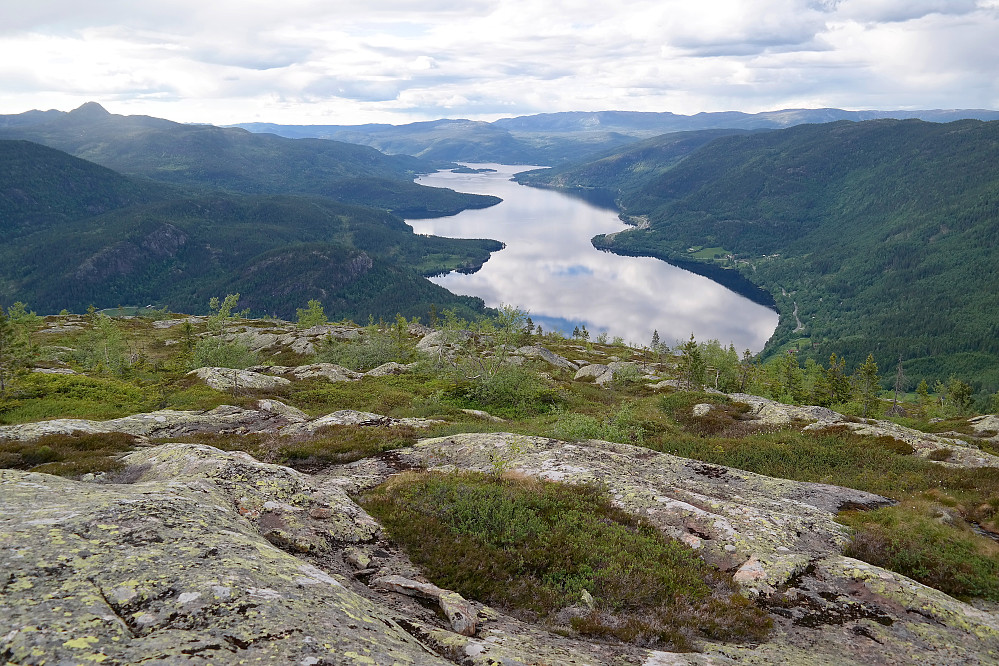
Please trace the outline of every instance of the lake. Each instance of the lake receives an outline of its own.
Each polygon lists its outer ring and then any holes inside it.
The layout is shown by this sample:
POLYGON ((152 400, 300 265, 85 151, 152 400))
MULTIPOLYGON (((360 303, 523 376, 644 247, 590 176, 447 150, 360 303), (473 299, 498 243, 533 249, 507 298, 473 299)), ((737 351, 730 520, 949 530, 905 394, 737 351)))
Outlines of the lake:
POLYGON ((528 311, 533 321, 548 331, 558 329, 569 336, 575 326, 586 326, 594 340, 601 332, 637 345, 648 345, 656 329, 662 341, 672 347, 694 334, 698 341, 717 339, 727 346, 731 341, 740 353, 747 348, 757 353, 777 328, 778 314, 708 279, 653 258, 620 256, 596 250, 589 241, 594 235, 627 229, 615 212, 558 192, 521 186, 509 179, 513 174, 539 167, 490 164, 468 164, 473 168, 491 168, 494 172, 466 174, 443 171, 421 177, 416 181, 422 185, 450 188, 461 192, 496 195, 504 201, 488 209, 468 210, 451 217, 407 221, 417 233, 459 238, 492 238, 507 246, 493 255, 480 270, 472 274, 451 273, 432 280, 456 294, 479 296, 492 308, 507 303, 528 311))

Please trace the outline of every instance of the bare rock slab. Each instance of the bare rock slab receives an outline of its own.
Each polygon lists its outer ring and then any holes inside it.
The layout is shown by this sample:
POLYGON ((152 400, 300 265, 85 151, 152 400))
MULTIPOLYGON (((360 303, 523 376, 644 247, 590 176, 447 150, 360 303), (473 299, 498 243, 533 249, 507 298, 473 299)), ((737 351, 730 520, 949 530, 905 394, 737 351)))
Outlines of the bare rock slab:
POLYGON ((228 368, 210 367, 201 367, 187 374, 198 377, 211 387, 220 391, 230 391, 243 389, 264 390, 276 388, 290 384, 290 380, 248 370, 240 370, 228 368))
MULTIPOLYGON (((429 652, 388 614, 344 585, 343 581, 271 544, 235 506, 229 493, 205 477, 192 476, 121 486, 86 484, 41 474, 0 470, 0 568, 4 573, 4 592, 0 597, 0 652, 8 662, 19 664, 66 663, 136 664, 140 663, 453 664, 429 652)), ((193 466, 212 469, 208 451, 193 466)), ((294 505, 294 497, 282 498, 270 500, 294 505)), ((258 482, 250 476, 245 482, 250 488, 258 482)))

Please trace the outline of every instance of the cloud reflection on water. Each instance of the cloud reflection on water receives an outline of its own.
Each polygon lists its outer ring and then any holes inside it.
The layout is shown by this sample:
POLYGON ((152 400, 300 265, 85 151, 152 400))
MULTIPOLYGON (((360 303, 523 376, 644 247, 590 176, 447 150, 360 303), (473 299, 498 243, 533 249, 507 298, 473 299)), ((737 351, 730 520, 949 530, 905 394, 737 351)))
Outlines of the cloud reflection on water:
POLYGON ((698 340, 716 339, 758 352, 777 326, 777 314, 706 278, 651 258, 620 256, 596 250, 589 242, 594 235, 626 229, 615 213, 554 191, 525 187, 509 180, 511 175, 534 167, 472 164, 497 170, 493 173, 465 174, 439 172, 418 179, 424 185, 499 196, 504 202, 487 209, 466 211, 453 217, 408 221, 418 233, 467 238, 492 238, 506 244, 506 248, 493 255, 480 271, 469 275, 454 273, 432 280, 453 292, 482 297, 490 307, 506 303, 528 310, 535 319, 565 322, 563 332, 569 333, 575 325, 584 324, 594 337, 602 331, 637 344, 648 344, 654 329, 668 345, 688 338, 692 331, 698 340))

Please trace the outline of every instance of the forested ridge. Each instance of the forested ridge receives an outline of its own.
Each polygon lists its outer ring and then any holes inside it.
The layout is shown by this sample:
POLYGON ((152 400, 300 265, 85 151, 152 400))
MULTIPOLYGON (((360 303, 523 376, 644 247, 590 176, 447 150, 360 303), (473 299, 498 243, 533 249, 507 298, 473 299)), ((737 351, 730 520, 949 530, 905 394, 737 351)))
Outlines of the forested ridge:
POLYGON ((495 241, 454 239, 416 235, 402 219, 386 211, 346 204, 321 196, 243 194, 169 185, 126 177, 114 171, 32 142, 0 140, 0 232, 0 302, 26 301, 42 312, 150 303, 199 313, 214 293, 244 292, 243 304, 256 313, 291 316, 303 299, 322 298, 332 316, 366 320, 368 316, 425 315, 431 305, 456 308, 469 315, 483 310, 480 299, 456 296, 426 280, 423 276, 479 266, 502 245, 495 241))
MULTIPOLYGON (((737 270, 773 295, 783 316, 764 354, 769 357, 793 347, 801 357, 824 361, 833 353, 857 365, 871 351, 882 368, 894 367, 900 355, 909 377, 945 381, 952 373, 971 381, 980 394, 999 389, 999 270, 995 264, 999 225, 999 122, 963 121, 941 124, 910 120, 877 120, 798 126, 783 130, 717 138, 664 168, 635 170, 616 181, 615 195, 626 216, 641 228, 593 239, 596 247, 626 254, 641 254, 682 261, 698 261, 737 270)), ((588 164, 552 176, 576 188, 598 183, 586 175, 607 171, 588 164)), ((621 164, 619 174, 639 161, 627 150, 614 160, 603 157, 603 165, 621 164)), ((545 183, 545 174, 536 174, 531 181, 545 183)))

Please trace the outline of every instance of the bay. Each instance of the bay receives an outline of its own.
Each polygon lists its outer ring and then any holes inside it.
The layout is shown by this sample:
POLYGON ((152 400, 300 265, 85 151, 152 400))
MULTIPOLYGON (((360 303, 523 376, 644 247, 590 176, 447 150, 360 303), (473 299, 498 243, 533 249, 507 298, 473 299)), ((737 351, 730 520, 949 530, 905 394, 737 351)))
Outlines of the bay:
POLYGON ((557 329, 568 336, 576 326, 585 326, 594 340, 601 333, 638 345, 648 345, 655 330, 662 341, 672 347, 694 335, 698 341, 716 339, 739 350, 759 351, 775 330, 779 315, 711 280, 653 258, 620 256, 594 249, 589 239, 598 234, 616 232, 628 228, 613 211, 555 191, 527 187, 510 180, 513 174, 538 167, 522 165, 468 164, 473 169, 493 169, 478 173, 439 172, 418 178, 417 183, 464 192, 496 195, 504 201, 487 209, 465 211, 455 216, 407 221, 417 233, 459 238, 491 238, 506 244, 479 271, 470 274, 452 273, 431 279, 454 293, 481 297, 491 307, 509 304, 528 311, 533 321, 548 331, 557 329))

